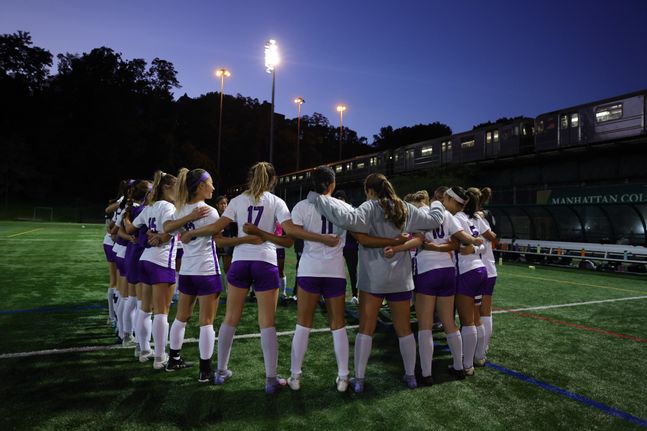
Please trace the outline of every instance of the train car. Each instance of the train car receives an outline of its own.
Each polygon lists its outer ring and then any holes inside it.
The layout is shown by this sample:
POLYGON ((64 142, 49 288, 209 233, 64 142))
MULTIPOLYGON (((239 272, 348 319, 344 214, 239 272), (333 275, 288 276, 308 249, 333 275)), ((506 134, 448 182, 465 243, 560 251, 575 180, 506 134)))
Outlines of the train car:
POLYGON ((393 173, 403 173, 441 165, 441 141, 448 138, 438 138, 435 139, 423 141, 398 148, 393 151, 393 173))
POLYGON ((535 150, 539 152, 562 148, 606 142, 636 137, 647 133, 646 125, 647 107, 647 89, 637 92, 593 102, 542 114, 535 119, 535 150))

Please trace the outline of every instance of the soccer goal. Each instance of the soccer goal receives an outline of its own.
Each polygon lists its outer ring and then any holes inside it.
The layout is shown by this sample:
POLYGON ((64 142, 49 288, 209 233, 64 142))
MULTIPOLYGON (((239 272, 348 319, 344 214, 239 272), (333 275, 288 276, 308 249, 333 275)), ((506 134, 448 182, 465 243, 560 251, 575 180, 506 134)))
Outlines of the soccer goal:
POLYGON ((53 222, 53 207, 34 207, 32 221, 44 221, 53 222))

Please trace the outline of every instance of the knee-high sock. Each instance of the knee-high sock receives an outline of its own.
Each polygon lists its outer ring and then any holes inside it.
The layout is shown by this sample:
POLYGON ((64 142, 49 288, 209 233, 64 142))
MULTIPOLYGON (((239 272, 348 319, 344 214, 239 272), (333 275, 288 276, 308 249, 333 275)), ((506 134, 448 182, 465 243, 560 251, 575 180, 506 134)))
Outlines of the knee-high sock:
POLYGON ((288 295, 287 294, 286 289, 287 288, 286 283, 286 277, 282 277, 281 279, 280 277, 280 294, 284 296, 288 295))
POLYGON ((141 352, 150 352, 151 348, 150 341, 152 330, 151 312, 145 312, 139 309, 139 325, 135 332, 138 334, 138 340, 141 352))
POLYGON ((291 353, 291 372, 293 377, 297 378, 301 373, 302 366, 306 350, 307 350, 309 336, 311 329, 297 324, 296 327, 292 342, 291 353))
POLYGON ((408 335, 403 337, 399 337, 399 344, 401 355, 402 357, 406 375, 414 375, 415 370, 416 358, 416 345, 415 338, 413 334, 408 335))
POLYGON ((176 319, 175 319, 171 327, 170 334, 170 349, 175 350, 181 350, 183 344, 186 325, 186 322, 182 322, 176 319))
POLYGON ((137 334, 137 330, 139 323, 139 312, 141 303, 140 299, 139 301, 136 297, 130 297, 134 303, 133 309, 132 307, 130 318, 131 316, 132 328, 134 333, 135 341, 138 342, 137 334))
POLYGON ((117 324, 118 334, 120 338, 124 338, 123 321, 123 314, 124 300, 125 299, 120 296, 118 296, 117 301, 115 307, 115 311, 117 320, 117 324))
POLYGON ((227 370, 234 336, 236 328, 228 325, 224 323, 222 323, 219 330, 218 337, 218 370, 223 371, 227 370))
POLYGON ((463 359, 462 361, 463 353, 463 344, 461 334, 458 330, 452 333, 446 334, 446 340, 452 354, 453 362, 453 368, 457 370, 463 369, 463 359))
POLYGON ((275 327, 261 328, 261 343, 263 352, 266 374, 266 378, 276 378, 278 365, 278 341, 275 327))
POLYGON ((168 316, 165 314, 155 314, 152 324, 152 333, 155 346, 155 357, 159 358, 163 358, 166 348, 167 340, 169 331, 168 316))
POLYGON ((288 286, 287 283, 287 276, 284 276, 281 281, 282 286, 284 286, 285 295, 290 297, 293 296, 294 292, 294 290, 292 286, 288 286))
POLYGON ((215 332, 212 325, 206 325, 200 327, 199 343, 200 357, 201 360, 210 360, 213 355, 215 343, 215 332))
POLYGON ((493 329, 492 316, 481 316, 481 318, 480 319, 483 325, 484 329, 484 333, 485 339, 484 337, 485 351, 487 352, 492 334, 493 329))
POLYGON ((367 334, 358 333, 355 340, 355 353, 354 357, 355 373, 356 378, 363 379, 365 375, 366 368, 368 360, 369 359, 372 347, 372 336, 366 335, 367 334))
POLYGON ((432 332, 431 330, 418 330, 418 343, 419 353, 421 364, 422 376, 425 377, 431 376, 432 370, 432 364, 434 348, 432 332))
POLYGON ((475 325, 470 326, 463 326, 461 331, 461 335, 463 343, 463 365, 465 369, 473 367, 473 361, 477 343, 477 331, 475 325))
POLYGON ((107 292, 108 310, 109 314, 109 318, 113 320, 115 319, 115 312, 114 307, 115 303, 114 298, 114 293, 115 289, 111 287, 109 287, 107 292))
POLYGON ((477 342, 475 354, 475 358, 480 360, 485 358, 486 352, 485 335, 484 326, 480 325, 476 327, 477 333, 477 342))
POLYGON ((347 377, 349 373, 348 367, 349 357, 349 342, 346 327, 344 327, 332 331, 334 349, 338 368, 338 375, 341 377, 347 377))
POLYGON ((133 329, 133 323, 132 314, 136 306, 136 297, 126 297, 124 303, 122 314, 123 324, 123 330, 125 335, 132 335, 133 329))

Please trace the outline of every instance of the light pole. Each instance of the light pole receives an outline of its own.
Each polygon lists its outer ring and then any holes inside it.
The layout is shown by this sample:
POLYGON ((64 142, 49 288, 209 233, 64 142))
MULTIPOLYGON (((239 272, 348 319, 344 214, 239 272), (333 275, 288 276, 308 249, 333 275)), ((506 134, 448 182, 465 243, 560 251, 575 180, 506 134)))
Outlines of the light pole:
POLYGON ((279 60, 278 47, 275 40, 271 39, 265 45, 265 62, 266 72, 272 74, 272 91, 271 106, 270 129, 270 137, 269 162, 273 164, 273 140, 274 118, 275 94, 275 66, 279 64, 279 60))
MULTIPOLYGON (((219 117, 218 134, 217 157, 217 174, 222 178, 220 170, 221 164, 221 147, 222 125, 223 106, 224 90, 224 78, 232 75, 227 69, 221 68, 216 71, 215 74, 216 77, 220 78, 221 83, 220 88, 220 102, 219 117)), ((220 181, 217 182, 219 189, 220 181)))
POLYGON ((302 97, 298 97, 294 99, 294 101, 297 105, 298 109, 297 132, 297 138, 296 161, 296 170, 298 171, 299 170, 300 162, 300 142, 301 138, 300 131, 300 119, 301 105, 306 102, 305 101, 302 97))
POLYGON ((339 105, 335 108, 339 113, 340 119, 340 123, 339 144, 339 160, 342 160, 342 148, 343 126, 343 112, 347 109, 345 105, 339 105))

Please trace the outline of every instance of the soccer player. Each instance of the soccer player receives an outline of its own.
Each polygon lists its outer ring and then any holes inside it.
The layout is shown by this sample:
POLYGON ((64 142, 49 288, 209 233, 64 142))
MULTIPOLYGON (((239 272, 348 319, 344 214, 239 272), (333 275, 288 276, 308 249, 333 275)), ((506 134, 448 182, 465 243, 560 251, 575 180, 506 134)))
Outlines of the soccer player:
MULTIPOLYGON (((223 269, 225 275, 228 271, 232 261, 234 246, 223 246, 220 244, 227 241, 217 240, 218 245, 217 250, 218 256, 222 257, 223 269)), ((223 230, 222 235, 223 238, 236 238, 238 228, 236 223, 231 223, 223 230)), ((221 217, 228 205, 228 200, 226 196, 219 196, 216 200, 216 208, 221 217)))
POLYGON ((420 210, 413 206, 400 200, 391 184, 383 174, 370 174, 365 180, 364 185, 367 201, 354 210, 332 198, 312 192, 308 196, 309 201, 314 203, 315 207, 327 220, 344 229, 359 233, 357 238, 361 246, 359 252, 358 288, 360 292, 359 304, 360 312, 360 329, 355 341, 355 377, 351 382, 354 392, 363 392, 365 372, 372 345, 372 338, 376 325, 378 312, 384 299, 388 300, 395 331, 399 339, 400 350, 405 368, 404 381, 410 389, 418 386, 414 374, 416 358, 416 346, 410 323, 409 311, 413 288, 411 257, 409 252, 396 252, 392 258, 386 258, 383 253, 383 247, 397 245, 404 242, 402 232, 436 229, 443 222, 444 212, 441 203, 435 203, 428 209, 420 210))
POLYGON ((123 180, 119 184, 118 198, 110 203, 105 210, 106 218, 106 234, 104 235, 103 246, 108 264, 109 274, 109 287, 107 292, 108 308, 109 314, 107 323, 116 325, 117 315, 116 317, 115 306, 116 299, 115 292, 118 276, 116 264, 116 255, 113 249, 115 243, 115 239, 111 232, 115 224, 118 209, 120 204, 124 200, 123 193, 127 182, 123 180))
MULTIPOLYGON (((333 224, 315 209, 314 205, 305 199, 296 204, 292 211, 292 222, 286 224, 286 231, 292 237, 304 240, 304 248, 297 273, 298 293, 296 330, 292 341, 291 360, 291 376, 288 380, 289 388, 299 391, 302 365, 307 348, 309 335, 313 325, 314 313, 321 297, 325 299, 338 369, 338 375, 335 382, 338 392, 346 392, 348 385, 348 366, 349 346, 344 317, 346 283, 343 252, 346 231, 333 232, 333 224)), ((312 190, 329 198, 335 187, 335 172, 327 166, 320 166, 311 173, 312 190)), ((346 204, 349 210, 353 208, 346 204)))
POLYGON ((215 379, 215 384, 223 384, 233 375, 228 366, 234 335, 241 318, 247 293, 252 283, 256 293, 261 340, 266 373, 265 392, 270 394, 288 383, 278 375, 278 342, 275 326, 275 316, 280 282, 277 264, 276 245, 287 247, 292 246, 292 239, 288 237, 280 237, 273 234, 276 221, 283 225, 290 219, 290 213, 284 201, 270 192, 276 181, 274 166, 266 162, 260 162, 252 166, 248 174, 248 188, 240 195, 232 199, 220 219, 215 223, 182 236, 185 246, 192 237, 218 234, 231 222, 238 222, 238 237, 250 241, 235 247, 231 266, 227 276, 228 288, 226 314, 218 334, 218 369, 215 379))
MULTIPOLYGON (((347 267, 350 280, 351 290, 351 304, 355 305, 359 305, 357 283, 358 250, 358 241, 351 235, 346 235, 343 252, 345 262, 347 267)), ((333 197, 344 202, 348 202, 346 193, 342 190, 334 191, 333 197)))

